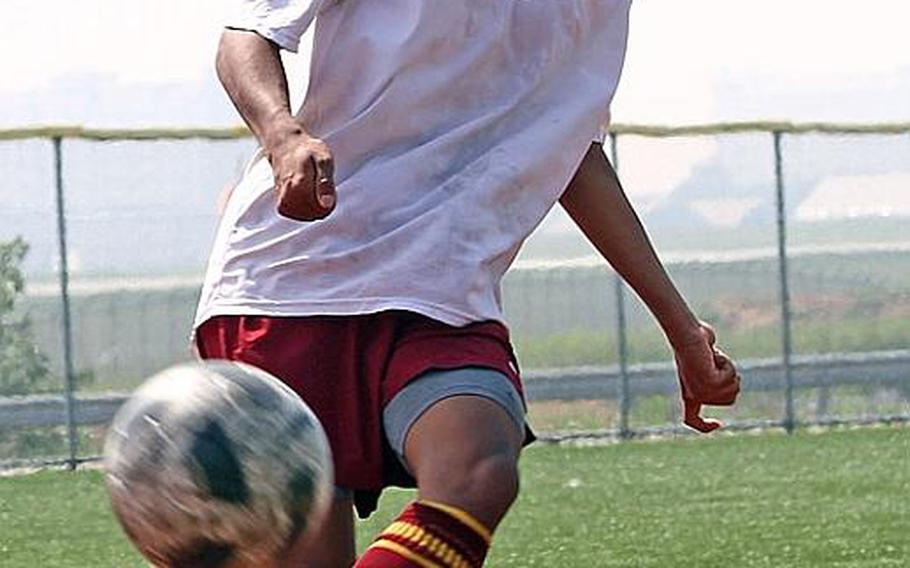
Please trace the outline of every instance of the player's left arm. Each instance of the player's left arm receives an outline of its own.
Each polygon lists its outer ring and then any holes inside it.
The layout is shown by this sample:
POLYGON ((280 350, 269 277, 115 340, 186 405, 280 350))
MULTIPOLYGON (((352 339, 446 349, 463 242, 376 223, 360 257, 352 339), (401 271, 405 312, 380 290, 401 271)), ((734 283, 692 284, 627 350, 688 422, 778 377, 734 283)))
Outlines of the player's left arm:
POLYGON ((686 424, 702 432, 710 431, 720 426, 716 422, 702 419, 699 412, 702 404, 729 405, 734 403, 739 391, 740 378, 733 362, 715 346, 715 335, 711 328, 696 317, 668 275, 657 255, 636 213, 627 198, 617 177, 600 144, 593 143, 560 200, 563 207, 593 245, 643 300, 662 328, 674 352, 681 387, 686 424))

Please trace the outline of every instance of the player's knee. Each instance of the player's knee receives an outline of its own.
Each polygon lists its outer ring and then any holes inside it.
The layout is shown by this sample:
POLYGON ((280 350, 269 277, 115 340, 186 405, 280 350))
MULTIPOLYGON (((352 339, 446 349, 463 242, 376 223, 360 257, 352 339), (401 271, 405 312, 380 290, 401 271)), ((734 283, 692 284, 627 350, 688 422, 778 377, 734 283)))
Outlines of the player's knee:
POLYGON ((474 476, 475 481, 483 491, 485 495, 489 495, 492 502, 500 507, 504 511, 510 507, 518 495, 520 481, 516 457, 511 454, 504 453, 488 457, 476 464, 474 476))
POLYGON ((517 497, 519 486, 519 475, 516 457, 509 452, 501 452, 487 455, 465 464, 464 469, 459 476, 453 476, 449 478, 453 482, 450 488, 454 496, 460 496, 469 501, 483 504, 486 509, 500 516, 505 514, 517 497))

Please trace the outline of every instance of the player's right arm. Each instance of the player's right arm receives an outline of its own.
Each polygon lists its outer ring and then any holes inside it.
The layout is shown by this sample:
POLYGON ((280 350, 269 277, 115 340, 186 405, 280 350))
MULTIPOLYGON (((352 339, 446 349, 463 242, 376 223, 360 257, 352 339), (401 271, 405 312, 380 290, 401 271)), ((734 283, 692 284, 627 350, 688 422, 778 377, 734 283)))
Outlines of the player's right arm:
POLYGON ((319 3, 311 0, 243 0, 222 34, 216 59, 217 74, 229 97, 261 145, 273 168, 278 212, 284 216, 301 221, 310 221, 323 218, 333 211, 335 203, 334 174, 332 153, 324 142, 309 134, 293 115, 290 108, 287 79, 279 54, 279 47, 295 50, 300 36, 312 20, 319 3))

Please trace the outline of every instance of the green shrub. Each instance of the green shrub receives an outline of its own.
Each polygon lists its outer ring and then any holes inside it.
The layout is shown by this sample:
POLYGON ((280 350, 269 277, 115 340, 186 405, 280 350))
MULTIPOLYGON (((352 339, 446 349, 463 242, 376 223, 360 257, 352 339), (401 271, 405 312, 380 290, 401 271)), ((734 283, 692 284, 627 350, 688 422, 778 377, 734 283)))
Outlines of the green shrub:
POLYGON ((22 239, 18 237, 10 242, 0 242, 0 396, 20 395, 47 392, 58 388, 48 367, 48 359, 37 349, 31 333, 30 320, 26 314, 17 313, 15 309, 17 300, 24 291, 24 278, 20 267, 29 247, 22 239))

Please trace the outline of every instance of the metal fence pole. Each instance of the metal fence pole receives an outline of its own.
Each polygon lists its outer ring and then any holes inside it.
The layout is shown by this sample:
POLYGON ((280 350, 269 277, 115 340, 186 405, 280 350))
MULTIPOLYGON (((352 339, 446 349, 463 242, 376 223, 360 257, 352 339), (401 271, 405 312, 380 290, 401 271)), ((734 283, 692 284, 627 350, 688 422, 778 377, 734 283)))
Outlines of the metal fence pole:
MULTIPOLYGON (((631 431, 629 425, 629 417, 631 406, 631 399, 628 369, 628 358, 627 327, 625 309, 625 293, 624 284, 619 274, 614 274, 614 290, 617 315, 617 342, 620 377, 620 417, 619 430, 620 438, 625 439, 631 437, 631 431)), ((618 150, 618 135, 614 132, 610 132, 611 152, 611 159, 614 170, 618 173, 619 169, 618 150)))
POLYGON ((784 427, 788 433, 792 433, 796 424, 793 398, 794 394, 792 364, 792 336, 791 332, 792 316, 790 298, 787 250, 787 231, 782 150, 782 131, 773 131, 774 149, 776 193, 777 223, 777 235, 780 287, 781 328, 782 340, 782 359, 785 382, 785 396, 784 427))
POLYGON ((54 153, 57 228, 59 263, 59 280, 62 306, 62 334, 65 381, 65 400, 68 446, 68 466, 70 470, 76 469, 78 452, 78 434, 75 418, 75 374, 73 362, 72 335, 72 326, 69 291, 69 279, 67 253, 67 238, 62 163, 62 139, 59 135, 52 138, 54 153))

